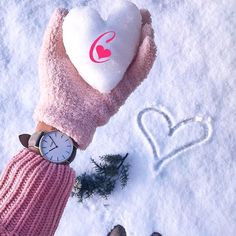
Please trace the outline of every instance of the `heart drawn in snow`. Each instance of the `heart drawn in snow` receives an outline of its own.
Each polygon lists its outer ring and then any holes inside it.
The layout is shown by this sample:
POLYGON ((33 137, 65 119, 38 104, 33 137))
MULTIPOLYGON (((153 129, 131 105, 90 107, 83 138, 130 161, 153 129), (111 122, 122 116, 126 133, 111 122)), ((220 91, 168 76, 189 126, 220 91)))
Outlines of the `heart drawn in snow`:
MULTIPOLYGON (((176 157, 180 153, 185 151, 190 148, 203 143, 209 139, 212 132, 212 128, 209 117, 208 120, 198 116, 190 118, 185 119, 174 125, 173 124, 172 120, 165 110, 167 109, 161 108, 149 107, 140 111, 137 117, 137 120, 139 128, 144 135, 150 145, 152 149, 153 155, 156 162, 154 169, 155 171, 159 171, 163 165, 176 157), (171 140, 176 134, 185 129, 189 127, 193 130, 193 125, 199 124, 201 129, 204 132, 200 135, 193 133, 196 136, 186 140, 182 144, 178 144, 162 156, 161 157, 160 150, 160 145, 158 144, 157 137, 155 138, 153 137, 145 126, 143 122, 143 118, 144 114, 151 112, 156 113, 160 115, 159 117, 163 118, 165 122, 163 123, 167 124, 167 142, 171 140)), ((183 136, 178 137, 181 139, 183 136)), ((159 144, 161 141, 159 139, 159 144)))
POLYGON ((98 45, 96 48, 96 49, 99 59, 109 57, 111 56, 111 51, 108 49, 103 49, 105 48, 101 45, 98 45))

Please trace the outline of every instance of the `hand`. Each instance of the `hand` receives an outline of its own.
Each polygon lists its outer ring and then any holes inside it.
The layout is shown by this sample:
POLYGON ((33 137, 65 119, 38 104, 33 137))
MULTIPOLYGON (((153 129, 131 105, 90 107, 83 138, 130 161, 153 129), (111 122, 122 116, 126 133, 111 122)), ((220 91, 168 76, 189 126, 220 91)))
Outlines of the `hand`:
POLYGON ((44 121, 48 126, 53 126, 70 136, 76 141, 81 149, 85 149, 92 140, 96 127, 106 124, 112 115, 114 115, 125 102, 128 97, 135 89, 147 76, 154 62, 156 55, 156 48, 154 40, 154 35, 151 23, 150 13, 146 10, 141 10, 142 20, 142 28, 140 44, 137 54, 133 61, 128 68, 123 78, 117 86, 108 94, 101 93, 85 82, 71 62, 65 51, 62 38, 62 25, 64 17, 68 14, 68 10, 64 9, 57 9, 51 18, 45 33, 39 59, 40 95, 40 100, 37 106, 34 115, 35 122, 44 121))

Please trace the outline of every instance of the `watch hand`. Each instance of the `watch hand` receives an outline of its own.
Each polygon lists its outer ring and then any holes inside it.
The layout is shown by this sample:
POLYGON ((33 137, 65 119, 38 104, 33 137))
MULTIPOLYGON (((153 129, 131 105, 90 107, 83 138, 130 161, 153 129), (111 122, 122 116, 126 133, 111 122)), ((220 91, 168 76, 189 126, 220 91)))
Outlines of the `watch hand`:
POLYGON ((55 147, 49 150, 49 152, 59 147, 57 146, 55 146, 55 147))
MULTIPOLYGON (((57 146, 55 142, 49 134, 49 136, 50 138, 55 145, 56 146, 57 146)), ((51 145, 50 146, 51 148, 51 145)))
POLYGON ((50 147, 51 147, 53 143, 52 141, 50 147))
POLYGON ((55 146, 55 147, 51 149, 46 153, 43 155, 46 155, 53 150, 59 147, 57 146, 55 146))

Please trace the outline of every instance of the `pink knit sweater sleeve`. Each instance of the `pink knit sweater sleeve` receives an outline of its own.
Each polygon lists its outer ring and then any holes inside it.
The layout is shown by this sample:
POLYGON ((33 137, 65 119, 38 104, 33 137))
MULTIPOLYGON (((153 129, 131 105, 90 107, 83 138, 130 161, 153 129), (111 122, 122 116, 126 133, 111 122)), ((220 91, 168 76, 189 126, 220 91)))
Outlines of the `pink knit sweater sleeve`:
POLYGON ((75 172, 70 166, 51 163, 44 159, 39 155, 32 151, 26 148, 24 148, 12 158, 3 171, 0 178, 0 236, 49 236, 54 235, 73 187, 76 176, 75 172))

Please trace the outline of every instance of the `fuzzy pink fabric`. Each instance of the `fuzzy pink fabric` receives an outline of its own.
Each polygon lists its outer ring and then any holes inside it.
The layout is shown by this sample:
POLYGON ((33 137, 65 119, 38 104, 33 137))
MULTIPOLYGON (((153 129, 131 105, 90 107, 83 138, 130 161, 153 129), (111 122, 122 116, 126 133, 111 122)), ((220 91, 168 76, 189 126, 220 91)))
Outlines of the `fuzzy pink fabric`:
POLYGON ((26 148, 24 148, 16 155, 9 162, 1 175, 0 182, 0 236, 50 236, 54 235, 75 182, 76 175, 74 170, 67 165, 60 165, 49 162, 34 152, 26 148))
MULTIPOLYGON (((114 115, 125 102, 128 97, 135 89, 147 76, 154 62, 156 55, 156 49, 150 15, 147 10, 141 10, 143 24, 140 45, 137 54, 120 83, 108 94, 103 94, 94 89, 83 80, 71 62, 65 51, 62 38, 62 26, 63 20, 68 12, 66 9, 57 9, 54 13, 45 32, 39 59, 40 99, 33 115, 35 122, 43 121, 47 124, 52 126, 72 137, 77 143, 80 149, 85 149, 92 140, 94 134, 97 127, 106 124, 112 115, 114 115)), ((96 79, 96 74, 93 78, 96 79)))

